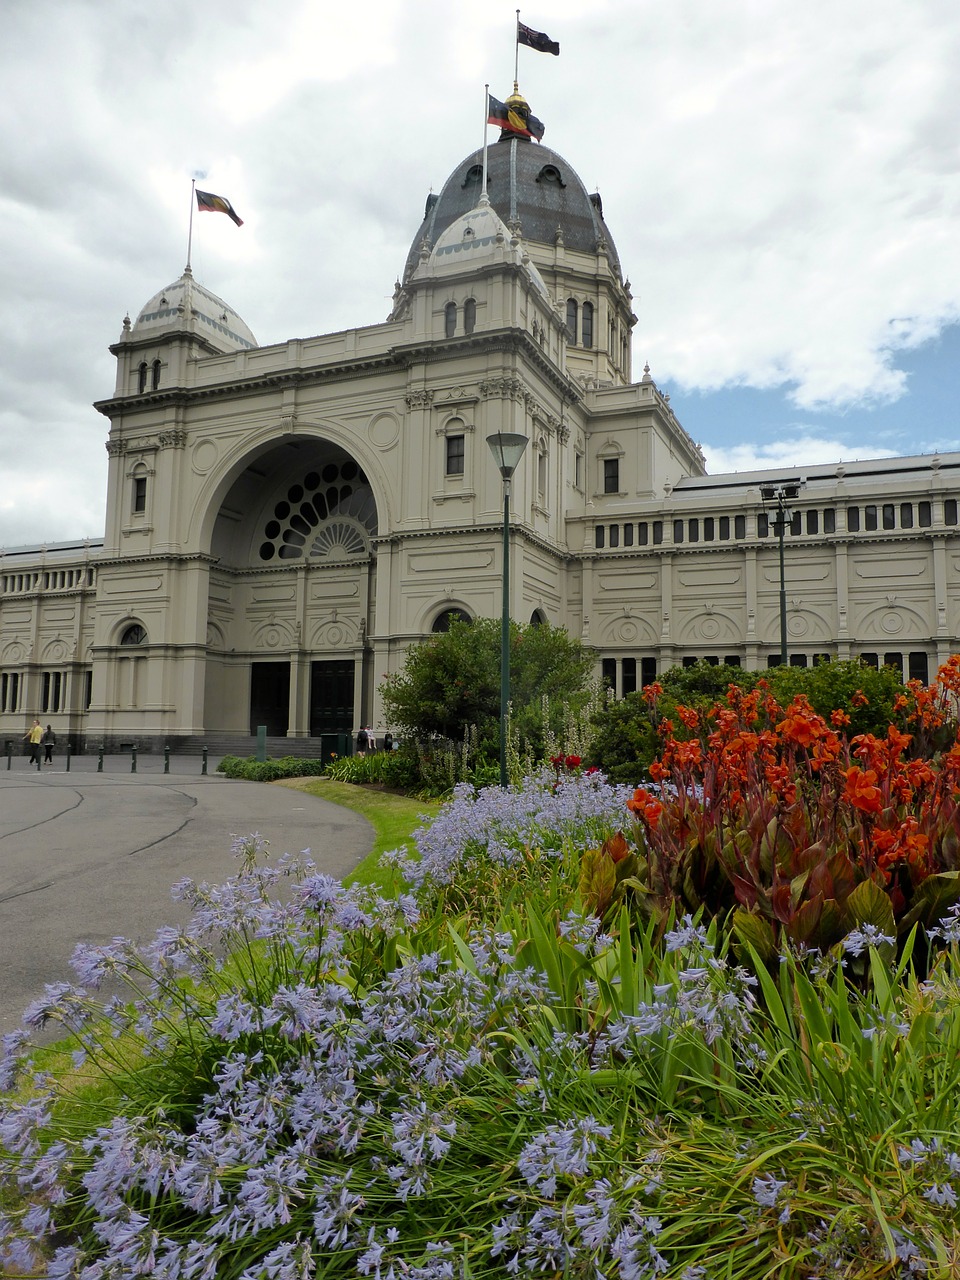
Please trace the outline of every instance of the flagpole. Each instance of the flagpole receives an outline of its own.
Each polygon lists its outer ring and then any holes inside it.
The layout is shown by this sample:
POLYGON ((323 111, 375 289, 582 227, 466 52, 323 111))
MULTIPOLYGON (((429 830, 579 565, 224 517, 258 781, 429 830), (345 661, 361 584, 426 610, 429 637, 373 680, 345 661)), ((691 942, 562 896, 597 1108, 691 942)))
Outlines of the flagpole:
POLYGON ((482 157, 482 184, 481 199, 486 199, 487 195, 488 158, 489 104, 489 84, 486 83, 485 90, 484 123, 482 157))
POLYGON ((191 191, 189 221, 188 242, 188 247, 186 269, 187 272, 191 271, 192 241, 193 218, 195 201, 195 186, 196 178, 191 178, 191 191))
POLYGON ((516 9, 516 16, 515 47, 515 64, 514 91, 518 92, 518 76, 519 54, 519 37, 520 15, 520 10, 516 9))

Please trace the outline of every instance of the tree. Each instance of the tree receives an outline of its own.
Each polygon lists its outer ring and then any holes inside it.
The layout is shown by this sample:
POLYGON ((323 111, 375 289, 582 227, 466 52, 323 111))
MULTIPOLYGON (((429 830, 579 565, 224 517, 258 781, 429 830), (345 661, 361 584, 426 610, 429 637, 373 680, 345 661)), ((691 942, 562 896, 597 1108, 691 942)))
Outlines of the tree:
MULTIPOLYGON (((420 742, 438 738, 459 742, 467 731, 475 728, 481 754, 494 755, 499 752, 501 623, 497 619, 479 619, 473 622, 453 621, 447 630, 408 650, 403 671, 386 678, 381 690, 385 711, 391 725, 420 742)), ((569 707, 584 705, 588 699, 592 658, 561 628, 511 623, 511 715, 524 749, 536 751, 542 749, 542 704, 548 699, 551 727, 558 732, 569 707)))

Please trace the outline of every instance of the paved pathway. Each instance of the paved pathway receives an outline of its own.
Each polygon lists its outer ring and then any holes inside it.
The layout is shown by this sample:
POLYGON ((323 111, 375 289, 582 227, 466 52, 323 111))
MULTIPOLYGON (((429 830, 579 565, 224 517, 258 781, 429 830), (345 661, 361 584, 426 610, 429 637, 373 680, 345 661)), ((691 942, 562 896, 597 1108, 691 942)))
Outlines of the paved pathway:
POLYGON ((162 757, 140 757, 137 774, 130 773, 130 756, 107 756, 102 773, 96 772, 97 757, 74 757, 68 773, 62 757, 39 771, 22 757, 0 761, 0 1033, 17 1026, 24 1007, 42 991, 44 983, 73 979, 68 962, 77 941, 102 942, 119 935, 146 941, 162 924, 183 922, 188 912, 169 898, 170 885, 185 876, 219 883, 238 868, 229 848, 234 835, 258 831, 268 840, 273 856, 309 848, 320 869, 339 877, 349 873, 373 845, 373 831, 362 817, 306 793, 281 787, 228 780, 214 772, 216 761, 211 757, 208 776, 201 776, 200 757, 173 758, 170 774, 162 774, 162 757))

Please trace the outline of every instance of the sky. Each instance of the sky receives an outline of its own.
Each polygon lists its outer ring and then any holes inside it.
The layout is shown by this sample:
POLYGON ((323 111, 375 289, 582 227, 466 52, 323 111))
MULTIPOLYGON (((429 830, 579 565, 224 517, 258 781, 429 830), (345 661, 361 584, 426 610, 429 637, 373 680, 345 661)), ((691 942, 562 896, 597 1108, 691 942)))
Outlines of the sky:
MULTIPOLYGON (((107 421, 91 404, 112 394, 116 367, 108 348, 153 293, 180 276, 186 261, 191 182, 230 199, 245 225, 208 212, 194 218, 194 275, 237 310, 263 345, 383 321, 428 194, 483 140, 484 83, 502 100, 513 89, 516 0, 457 5, 441 0, 290 0, 280 8, 244 0, 4 0, 0 25, 0 512, 0 548, 103 536, 107 421)), ((960 449, 960 7, 953 0, 579 0, 539 0, 521 19, 561 43, 560 57, 520 49, 519 83, 551 146, 603 197, 604 214, 635 296, 634 374, 645 364, 715 472, 960 449)))

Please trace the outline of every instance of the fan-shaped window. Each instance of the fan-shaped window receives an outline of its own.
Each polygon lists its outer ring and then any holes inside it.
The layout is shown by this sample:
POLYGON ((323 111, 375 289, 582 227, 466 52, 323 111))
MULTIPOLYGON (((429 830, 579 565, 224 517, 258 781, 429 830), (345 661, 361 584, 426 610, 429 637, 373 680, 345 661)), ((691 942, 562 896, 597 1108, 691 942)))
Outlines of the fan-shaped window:
POLYGON ((445 337, 449 338, 454 336, 456 331, 457 313, 457 308, 455 302, 447 303, 444 309, 444 329, 445 337))
POLYGON ((466 300, 464 304, 464 330, 465 334, 473 334, 476 324, 476 313, 477 307, 476 300, 471 298, 466 300))
POLYGON ((592 303, 588 302, 584 302, 582 306, 581 317, 581 337, 582 347, 589 348, 593 347, 594 341, 594 308, 592 303))
POLYGON ((292 560, 308 557, 315 560, 348 559, 366 556, 370 550, 370 539, 377 531, 376 507, 370 487, 365 475, 353 459, 346 458, 341 462, 324 464, 321 475, 312 470, 304 475, 302 482, 287 487, 287 499, 276 503, 270 516, 264 523, 258 554, 261 561, 292 560))
POLYGON ((153 363, 152 368, 152 389, 157 390, 160 385, 161 370, 162 366, 160 359, 156 359, 153 363))
POLYGON ((138 392, 141 393, 145 392, 147 385, 148 366, 145 362, 141 362, 138 371, 138 392))
POLYGON ((467 623, 473 622, 471 618, 463 609, 454 607, 445 610, 438 615, 433 624, 432 633, 445 633, 449 631, 452 622, 457 621, 467 623))
POLYGON ((120 638, 120 644, 123 646, 143 645, 147 643, 147 634, 145 628, 139 624, 131 624, 125 629, 120 638))
POLYGON ((571 298, 567 300, 566 309, 566 325, 568 341, 572 344, 576 344, 578 327, 578 305, 575 299, 571 298))

